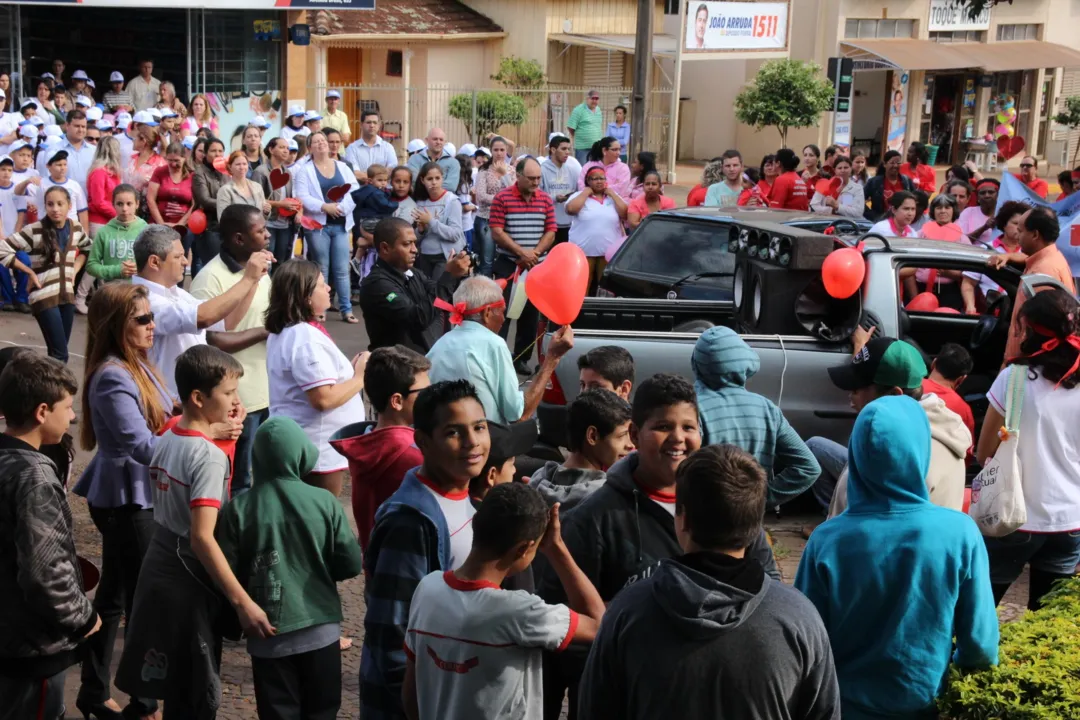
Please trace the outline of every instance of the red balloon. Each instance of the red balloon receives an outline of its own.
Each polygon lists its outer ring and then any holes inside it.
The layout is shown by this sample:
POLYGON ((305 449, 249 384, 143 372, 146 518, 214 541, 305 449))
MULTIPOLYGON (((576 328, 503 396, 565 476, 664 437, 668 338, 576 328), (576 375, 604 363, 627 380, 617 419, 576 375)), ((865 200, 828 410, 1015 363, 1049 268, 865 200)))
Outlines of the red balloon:
POLYGON ((935 312, 939 310, 940 304, 937 296, 930 292, 922 292, 909 301, 905 307, 906 310, 920 312, 935 312))
POLYGON ((299 201, 292 198, 285 198, 284 201, 292 203, 292 206, 288 207, 282 207, 278 208, 278 214, 283 217, 290 217, 296 214, 299 209, 299 201))
POLYGON ((551 250, 546 259, 528 271, 525 288, 527 297, 540 312, 555 324, 564 325, 572 323, 580 312, 588 286, 589 274, 588 262, 581 248, 572 243, 561 243, 551 250))
POLYGON ((844 299, 852 296, 859 290, 865 276, 865 262, 861 252, 854 248, 841 248, 830 253, 826 258, 822 267, 822 278, 826 289, 830 296, 837 299, 844 299))
POLYGON ((195 209, 190 215, 188 223, 188 229, 195 234, 200 234, 205 231, 207 224, 207 218, 203 210, 199 209, 195 209))
POLYGON ((954 314, 958 315, 962 313, 957 309, 950 307, 942 306, 937 308, 934 312, 942 314, 954 314))
POLYGON ((215 169, 219 172, 223 174, 227 174, 227 159, 223 156, 219 156, 213 160, 212 164, 215 169))
POLYGON ((495 279, 495 281, 500 290, 505 290, 508 283, 508 279, 506 278, 495 279))

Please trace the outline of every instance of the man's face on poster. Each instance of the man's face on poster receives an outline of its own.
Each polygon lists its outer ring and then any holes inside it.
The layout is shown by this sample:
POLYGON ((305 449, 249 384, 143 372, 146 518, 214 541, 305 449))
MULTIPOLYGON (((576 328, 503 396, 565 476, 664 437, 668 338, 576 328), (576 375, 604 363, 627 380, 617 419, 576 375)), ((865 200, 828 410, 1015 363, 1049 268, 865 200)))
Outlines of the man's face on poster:
POLYGON ((703 46, 705 34, 708 22, 708 11, 704 8, 700 8, 697 12, 695 19, 695 35, 699 46, 703 46))

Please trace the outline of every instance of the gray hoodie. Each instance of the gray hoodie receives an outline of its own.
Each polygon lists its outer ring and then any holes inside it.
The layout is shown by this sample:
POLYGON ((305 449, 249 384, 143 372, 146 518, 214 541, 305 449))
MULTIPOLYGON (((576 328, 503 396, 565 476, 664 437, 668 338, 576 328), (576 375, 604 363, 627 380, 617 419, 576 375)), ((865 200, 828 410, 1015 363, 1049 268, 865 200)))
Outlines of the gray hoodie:
POLYGON ((796 590, 766 576, 760 564, 751 559, 738 560, 714 553, 694 553, 662 561, 653 575, 623 590, 610 604, 589 656, 579 690, 579 716, 596 720, 651 720, 657 718, 739 718, 743 720, 840 720, 839 692, 828 635, 812 603, 796 590))
POLYGON ((529 485, 539 491, 549 506, 560 503, 560 512, 564 514, 602 486, 607 478, 603 471, 566 468, 554 461, 549 461, 532 475, 529 485))

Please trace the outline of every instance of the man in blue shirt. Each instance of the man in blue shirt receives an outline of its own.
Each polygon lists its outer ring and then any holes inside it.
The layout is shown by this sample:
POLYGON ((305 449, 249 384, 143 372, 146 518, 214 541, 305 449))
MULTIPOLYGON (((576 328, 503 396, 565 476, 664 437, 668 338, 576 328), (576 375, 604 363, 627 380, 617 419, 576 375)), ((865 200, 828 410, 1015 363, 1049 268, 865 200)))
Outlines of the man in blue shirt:
POLYGON ((426 139, 426 147, 410 157, 407 164, 413 172, 414 181, 418 176, 423 165, 429 162, 436 162, 443 171, 443 189, 452 193, 456 193, 460 177, 460 165, 454 156, 446 148, 446 137, 444 131, 439 128, 432 128, 426 139))
POLYGON ((563 326, 553 337, 535 379, 524 391, 520 390, 510 351, 498 332, 505 320, 505 304, 502 291, 493 279, 482 276, 474 276, 462 282, 454 294, 450 321, 455 327, 436 342, 427 355, 432 364, 429 375, 433 383, 449 380, 468 380, 475 388, 488 419, 506 424, 529 418, 535 411, 559 361, 573 346, 573 334, 570 326, 563 326))
MULTIPOLYGON (((78 183, 85 196, 87 177, 96 152, 95 147, 85 141, 88 125, 86 113, 80 109, 70 111, 67 115, 66 134, 58 149, 67 151, 67 177, 78 183)), ((48 177, 47 165, 42 159, 47 154, 43 153, 38 158, 38 170, 42 177, 48 177)))

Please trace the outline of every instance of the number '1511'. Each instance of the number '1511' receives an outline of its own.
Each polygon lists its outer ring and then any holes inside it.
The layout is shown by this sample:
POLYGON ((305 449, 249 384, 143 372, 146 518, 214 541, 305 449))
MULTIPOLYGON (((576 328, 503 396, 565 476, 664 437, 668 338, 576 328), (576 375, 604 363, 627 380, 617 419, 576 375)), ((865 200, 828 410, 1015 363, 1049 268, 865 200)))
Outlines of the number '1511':
POLYGON ((754 16, 753 33, 753 37, 770 37, 776 35, 778 26, 778 15, 759 16, 754 16))

